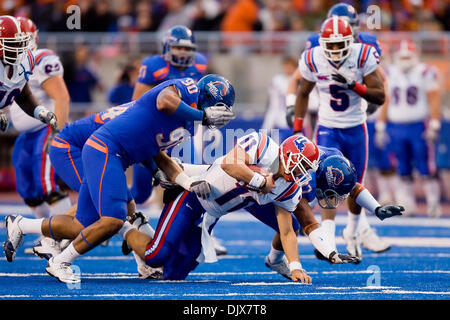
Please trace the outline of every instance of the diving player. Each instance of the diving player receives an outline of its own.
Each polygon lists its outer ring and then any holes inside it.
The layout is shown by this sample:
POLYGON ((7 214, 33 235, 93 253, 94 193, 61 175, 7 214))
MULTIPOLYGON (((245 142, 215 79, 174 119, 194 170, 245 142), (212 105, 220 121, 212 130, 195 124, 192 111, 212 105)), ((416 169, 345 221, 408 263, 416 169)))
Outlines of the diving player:
POLYGON ((0 122, 0 131, 6 131, 9 124, 9 120, 7 114, 3 112, 8 110, 10 105, 15 101, 19 106, 23 110, 29 115, 55 128, 57 127, 57 120, 55 114, 40 104, 33 95, 28 84, 29 77, 33 72, 35 65, 35 58, 29 48, 31 35, 22 30, 19 20, 12 16, 4 15, 0 17, 0 122))
MULTIPOLYGON (((217 159, 213 164, 197 174, 197 178, 208 182, 200 196, 187 192, 183 192, 165 206, 153 238, 138 232, 129 222, 121 231, 128 244, 151 266, 164 266, 164 279, 182 279, 201 262, 213 262, 217 261, 209 233, 222 215, 244 208, 258 219, 278 232, 287 257, 286 262, 291 273, 289 279, 311 284, 311 279, 303 269, 299 259, 296 233, 299 227, 298 222, 292 218, 292 211, 296 208, 302 193, 302 187, 306 185, 311 178, 310 170, 316 170, 319 157, 319 152, 316 145, 304 137, 292 136, 285 140, 280 146, 263 133, 253 133, 239 138, 235 148, 226 155, 217 159), (197 227, 200 222, 201 228, 197 227)), ((330 260, 334 263, 352 262, 354 258, 329 251, 330 260)), ((184 164, 190 172, 196 171, 199 166, 184 164)), ((325 240, 321 239, 324 248, 329 249, 325 240)))
POLYGON ((185 189, 196 193, 206 182, 195 181, 186 175, 176 163, 163 151, 180 143, 192 133, 196 121, 211 126, 222 127, 235 117, 231 109, 234 103, 234 87, 224 78, 217 75, 207 75, 200 80, 197 85, 192 78, 165 81, 145 94, 131 107, 119 116, 106 123, 93 133, 86 142, 82 152, 84 175, 80 188, 77 211, 74 218, 67 215, 60 215, 45 219, 27 219, 20 216, 7 216, 6 221, 8 229, 4 249, 8 261, 13 261, 17 247, 23 240, 23 235, 28 233, 41 234, 58 239, 64 238, 75 239, 65 250, 48 261, 47 272, 62 282, 77 283, 81 280, 74 274, 69 265, 76 259, 116 233, 122 226, 127 215, 127 206, 128 190, 124 171, 128 166, 139 163, 149 167, 153 159, 158 167, 162 169, 171 181, 175 181, 185 189))
MULTIPOLYGON (((66 211, 72 205, 66 193, 62 192, 57 183, 57 176, 47 153, 48 145, 56 131, 61 129, 67 121, 69 110, 70 97, 63 78, 63 67, 59 58, 51 49, 38 49, 38 31, 36 26, 29 18, 17 17, 22 30, 30 36, 31 49, 35 59, 35 66, 33 72, 29 77, 29 87, 37 99, 57 115, 58 121, 58 127, 54 129, 38 120, 29 116, 14 102, 11 106, 9 112, 12 123, 15 129, 21 132, 15 143, 12 156, 12 161, 15 171, 17 186, 17 191, 31 209, 36 218, 46 217, 66 211)), ((38 242, 39 246, 44 247, 44 251, 51 250, 58 246, 52 238, 41 238, 38 242)), ((27 248, 24 252, 33 254, 32 248, 27 248)))

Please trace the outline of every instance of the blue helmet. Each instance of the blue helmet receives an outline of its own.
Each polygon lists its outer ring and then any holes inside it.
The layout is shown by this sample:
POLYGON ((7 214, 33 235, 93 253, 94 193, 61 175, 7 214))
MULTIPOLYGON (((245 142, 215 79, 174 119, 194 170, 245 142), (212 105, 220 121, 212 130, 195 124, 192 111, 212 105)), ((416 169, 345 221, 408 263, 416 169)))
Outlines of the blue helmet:
POLYGON ((319 205, 323 208, 329 209, 336 208, 340 202, 344 200, 355 186, 357 179, 356 174, 356 170, 352 163, 344 157, 339 155, 332 155, 320 161, 316 174, 316 195, 319 205))
POLYGON ((162 54, 165 60, 175 67, 188 67, 192 65, 194 61, 196 49, 195 39, 192 31, 188 28, 184 26, 179 25, 171 28, 167 31, 164 37, 163 42, 163 49, 162 54), (181 47, 186 50, 179 50, 175 53, 173 47, 181 47))
POLYGON ((330 8, 330 9, 327 16, 329 18, 333 16, 337 16, 346 19, 349 23, 352 28, 353 32, 354 35, 357 36, 359 27, 359 20, 358 15, 356 11, 353 6, 350 5, 345 3, 339 3, 330 8))
POLYGON ((224 105, 231 109, 234 104, 235 96, 235 92, 233 87, 229 81, 225 78, 219 75, 215 74, 208 74, 200 79, 197 84, 199 88, 200 93, 198 99, 198 105, 199 109, 203 110, 209 107, 217 105, 224 105))

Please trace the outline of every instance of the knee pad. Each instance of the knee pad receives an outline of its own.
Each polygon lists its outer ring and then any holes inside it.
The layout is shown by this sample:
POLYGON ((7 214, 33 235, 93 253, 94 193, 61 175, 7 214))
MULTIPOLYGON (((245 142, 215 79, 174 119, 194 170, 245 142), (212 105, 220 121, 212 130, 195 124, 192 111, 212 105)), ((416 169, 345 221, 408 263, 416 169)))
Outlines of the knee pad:
POLYGON ((24 199, 25 204, 29 206, 30 207, 36 207, 40 205, 44 202, 44 198, 39 196, 39 197, 31 199, 24 199))
POLYGON ((46 196, 44 200, 50 205, 51 205, 60 200, 66 197, 67 197, 67 193, 64 192, 60 190, 56 190, 58 191, 55 191, 46 196))

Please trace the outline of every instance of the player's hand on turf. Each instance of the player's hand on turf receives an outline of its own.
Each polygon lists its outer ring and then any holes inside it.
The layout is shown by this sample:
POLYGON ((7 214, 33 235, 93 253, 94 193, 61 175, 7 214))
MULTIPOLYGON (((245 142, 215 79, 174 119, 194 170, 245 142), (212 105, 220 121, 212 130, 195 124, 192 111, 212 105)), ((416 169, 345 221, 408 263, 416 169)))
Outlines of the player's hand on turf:
POLYGON ((191 184, 189 191, 194 193, 199 197, 203 199, 207 199, 209 197, 211 190, 210 186, 208 182, 204 180, 198 180, 200 181, 196 181, 191 184))
POLYGON ((8 128, 9 124, 9 120, 6 114, 0 111, 0 131, 5 132, 8 128))
POLYGON ((52 112, 49 110, 45 108, 42 108, 39 112, 37 116, 38 119, 44 123, 50 125, 52 129, 56 129, 57 127, 57 122, 56 115, 52 112))
POLYGON ((295 282, 300 281, 301 283, 310 284, 312 283, 312 279, 307 273, 305 270, 296 269, 291 271, 291 279, 295 282))
POLYGON ((341 74, 337 72, 336 73, 331 75, 333 80, 340 83, 342 87, 344 87, 351 90, 352 89, 355 87, 355 82, 356 81, 347 79, 346 77, 341 74))
POLYGON ((288 105, 290 106, 286 106, 286 120, 289 127, 291 128, 293 127, 295 111, 295 106, 293 105, 288 105))
POLYGON ((351 256, 346 254, 340 254, 335 251, 331 252, 333 253, 330 253, 328 260, 333 264, 356 263, 360 262, 358 261, 360 260, 356 257, 351 256))
POLYGON ((375 213, 377 217, 381 220, 383 220, 390 217, 398 215, 402 215, 401 211, 402 212, 405 210, 403 206, 389 205, 383 205, 385 206, 380 206, 375 209, 375 213))
POLYGON ((49 152, 49 148, 54 138, 59 132, 60 131, 56 129, 52 129, 48 136, 45 144, 44 145, 43 150, 46 154, 47 153, 49 152))
POLYGON ((230 121, 235 118, 235 115, 231 109, 224 105, 218 105, 205 108, 204 113, 203 124, 211 128, 220 128, 227 124, 230 121))

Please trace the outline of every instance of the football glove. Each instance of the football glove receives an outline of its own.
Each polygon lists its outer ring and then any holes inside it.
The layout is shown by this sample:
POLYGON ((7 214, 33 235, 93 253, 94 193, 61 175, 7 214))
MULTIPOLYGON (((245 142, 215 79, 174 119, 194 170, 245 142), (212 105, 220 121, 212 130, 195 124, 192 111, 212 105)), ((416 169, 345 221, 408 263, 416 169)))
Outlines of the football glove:
POLYGON ((0 131, 5 132, 8 128, 9 124, 9 120, 6 114, 0 111, 0 131))
POLYGON ((378 148, 383 149, 389 141, 390 140, 389 136, 386 131, 386 126, 384 122, 377 122, 375 126, 375 144, 378 148))
POLYGON ((425 139, 432 143, 436 142, 438 139, 441 126, 440 121, 435 119, 430 121, 428 127, 425 132, 425 139))
POLYGON ((224 105, 218 105, 209 107, 204 110, 204 116, 202 124, 207 126, 212 129, 213 128, 220 128, 226 125, 230 121, 235 118, 235 115, 231 109, 224 105))
POLYGON ((328 258, 329 262, 330 262, 333 264, 353 263, 358 263, 361 261, 356 257, 355 257, 345 254, 340 254, 335 251, 331 252, 328 258))
POLYGON ((385 206, 380 206, 375 209, 375 215, 381 220, 383 220, 390 217, 398 215, 402 215, 401 211, 402 212, 405 210, 403 206, 387 205, 383 205, 385 206))
POLYGON ((286 107, 286 120, 289 127, 292 128, 293 126, 294 121, 295 107, 296 106, 292 105, 286 107))
POLYGON ((336 73, 331 75, 333 80, 334 80, 337 82, 341 83, 341 86, 348 89, 352 90, 355 86, 355 81, 353 80, 349 80, 341 74, 336 72, 336 73))
POLYGON ((208 182, 203 180, 198 180, 200 181, 196 181, 191 184, 189 191, 194 193, 199 197, 203 199, 207 199, 209 197, 211 190, 210 186, 208 182))
POLYGON ((366 112, 367 115, 371 115, 377 111, 380 106, 380 105, 372 103, 368 103, 368 104, 366 112))
POLYGON ((37 106, 34 112, 35 117, 44 123, 50 125, 52 129, 56 129, 57 127, 57 120, 55 114, 46 108, 42 106, 37 106))

